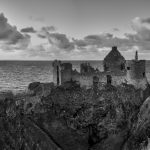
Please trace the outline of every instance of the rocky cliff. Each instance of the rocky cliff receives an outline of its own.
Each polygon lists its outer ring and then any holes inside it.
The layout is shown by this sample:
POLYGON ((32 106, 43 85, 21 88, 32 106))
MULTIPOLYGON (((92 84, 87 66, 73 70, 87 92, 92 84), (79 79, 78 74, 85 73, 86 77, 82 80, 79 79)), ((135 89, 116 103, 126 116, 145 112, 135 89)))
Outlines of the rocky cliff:
POLYGON ((102 89, 92 88, 87 90, 81 88, 74 83, 64 86, 55 87, 52 83, 46 85, 39 83, 31 83, 28 88, 28 92, 24 96, 5 97, 5 99, 0 101, 0 122, 1 120, 0 128, 1 132, 0 135, 0 141, 2 149, 13 149, 17 150, 28 149, 38 149, 42 150, 49 149, 56 150, 54 149, 75 150, 147 150, 149 146, 150 129, 149 122, 150 103, 149 93, 149 88, 145 89, 148 90, 143 92, 141 97, 141 90, 137 90, 131 85, 123 84, 117 87, 114 87, 110 85, 105 85, 102 89))

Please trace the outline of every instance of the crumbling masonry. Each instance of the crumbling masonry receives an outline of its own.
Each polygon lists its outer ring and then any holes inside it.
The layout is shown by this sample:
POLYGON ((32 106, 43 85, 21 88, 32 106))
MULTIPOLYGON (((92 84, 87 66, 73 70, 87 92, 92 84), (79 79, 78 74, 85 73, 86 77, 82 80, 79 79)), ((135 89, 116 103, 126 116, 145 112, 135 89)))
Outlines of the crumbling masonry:
POLYGON ((138 54, 136 51, 135 59, 130 61, 126 61, 125 59, 120 53, 117 48, 118 47, 112 47, 112 49, 106 57, 104 58, 103 63, 103 67, 104 71, 99 71, 98 69, 94 69, 89 63, 84 63, 80 64, 80 72, 77 71, 72 69, 72 64, 70 63, 62 63, 61 61, 55 60, 53 63, 53 81, 55 85, 61 85, 67 82, 72 81, 76 81, 81 87, 90 88, 94 85, 110 84, 116 86, 125 83, 134 85, 135 88, 140 89, 138 88, 145 89, 146 87, 148 82, 147 81, 145 70, 145 60, 138 60, 138 54))

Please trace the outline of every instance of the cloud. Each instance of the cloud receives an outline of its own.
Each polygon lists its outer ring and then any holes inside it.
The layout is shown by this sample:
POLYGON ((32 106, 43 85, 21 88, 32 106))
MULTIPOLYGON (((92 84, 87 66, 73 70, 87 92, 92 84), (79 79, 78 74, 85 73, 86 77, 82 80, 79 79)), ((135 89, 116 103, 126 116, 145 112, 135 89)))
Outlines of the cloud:
POLYGON ((45 57, 49 56, 49 53, 46 52, 46 47, 45 49, 44 45, 40 45, 42 44, 38 45, 37 45, 33 47, 31 47, 27 49, 27 54, 25 51, 25 55, 28 55, 30 57, 37 57, 38 56, 45 57))
POLYGON ((105 41, 111 40, 113 38, 113 34, 107 33, 101 33, 103 34, 95 35, 89 35, 84 38, 85 42, 86 40, 88 44, 89 43, 91 45, 98 45, 96 46, 100 47, 105 43, 107 42, 105 41))
POLYGON ((20 50, 24 50, 29 46, 30 40, 30 35, 26 35, 28 34, 24 35, 24 39, 19 41, 17 44, 9 44, 1 42, 0 45, 0 49, 4 50, 2 51, 7 51, 7 52, 11 51, 20 50))
POLYGON ((30 16, 29 19, 33 21, 40 22, 44 22, 45 20, 45 18, 43 17, 36 17, 30 16))
POLYGON ((147 24, 144 24, 149 22, 149 18, 146 19, 144 18, 145 19, 137 17, 133 19, 132 22, 132 28, 135 33, 125 33, 125 35, 128 39, 133 45, 138 47, 141 51, 148 50, 150 50, 150 26, 147 26, 147 24))
POLYGON ((75 38, 72 39, 75 45, 80 49, 81 49, 87 46, 88 44, 85 40, 79 39, 81 40, 77 39, 73 39, 75 38))
POLYGON ((141 41, 139 40, 144 41, 150 41, 150 25, 149 27, 143 23, 143 19, 142 18, 138 18, 138 17, 134 19, 133 18, 132 25, 132 29, 136 32, 134 36, 135 36, 136 40, 141 41))
POLYGON ((52 47, 58 49, 68 51, 70 51, 74 49, 74 43, 69 40, 65 34, 55 33, 50 33, 48 31, 46 36, 48 40, 52 47))
POLYGON ((36 32, 34 28, 32 27, 28 27, 21 29, 21 32, 26 33, 35 33, 36 32))
POLYGON ((112 30, 115 32, 121 31, 117 28, 113 28, 112 30))
MULTIPOLYGON (((132 33, 126 33, 125 32, 124 37, 117 37, 113 34, 109 33, 94 34, 88 35, 80 39, 78 39, 72 38, 71 40, 64 34, 56 33, 56 30, 52 30, 55 32, 49 32, 51 31, 47 29, 49 28, 42 28, 44 29, 42 33, 42 34, 37 35, 41 38, 48 39, 48 40, 50 44, 50 49, 53 49, 53 56, 55 56, 59 57, 61 53, 62 57, 66 56, 71 55, 72 55, 77 58, 77 55, 80 59, 82 55, 89 59, 89 55, 93 58, 102 53, 106 53, 106 51, 110 49, 110 47, 114 46, 118 46, 118 49, 125 52, 129 52, 129 53, 133 51, 138 50, 142 52, 145 52, 146 50, 150 50, 150 28, 147 23, 148 23, 148 18, 146 19, 136 17, 132 21, 131 27, 134 32, 132 33)), ((119 29, 115 28, 113 29, 116 31, 120 31, 119 29)), ((47 53, 52 53, 51 51, 47 51, 47 53)))
POLYGON ((7 19, 2 12, 0 15, 0 38, 1 46, 3 43, 3 46, 7 45, 7 46, 9 45, 18 48, 16 47, 22 46, 24 47, 28 45, 30 41, 30 36, 26 34, 25 35, 20 33, 19 31, 18 31, 16 26, 13 26, 9 24, 7 19))
POLYGON ((42 27, 41 31, 50 32, 55 32, 57 30, 56 27, 52 26, 44 26, 46 27, 42 27))
POLYGON ((150 24, 150 17, 148 18, 140 18, 141 23, 146 23, 150 24))
MULTIPOLYGON (((51 58, 52 59, 59 59, 66 58, 67 60, 68 55, 72 55, 72 54, 75 49, 74 42, 69 39, 65 34, 55 33, 51 33, 47 32, 47 33, 44 37, 40 37, 48 40, 46 41, 42 41, 45 42, 38 45, 34 45, 36 46, 31 45, 23 54, 24 55, 31 58, 34 57, 38 59, 44 58, 47 59, 51 58)), ((41 36, 40 34, 39 36, 41 36)))
POLYGON ((77 40, 73 39, 75 44, 79 47, 84 47, 90 45, 97 45, 98 47, 102 45, 104 42, 104 41, 109 40, 111 40, 113 36, 113 34, 107 33, 101 33, 103 34, 95 35, 89 35, 83 38, 85 39, 81 40, 77 40))
MULTIPOLYGON (((18 50, 22 50, 22 54, 32 58, 36 57, 37 58, 66 58, 64 59, 71 58, 69 59, 76 58, 76 59, 83 58, 99 58, 99 54, 106 53, 107 49, 110 50, 110 47, 115 46, 115 45, 119 47, 118 49, 122 51, 128 51, 138 49, 143 53, 150 50, 150 18, 141 18, 137 17, 132 20, 131 27, 134 33, 125 33, 123 37, 117 37, 113 34, 109 33, 94 34, 88 35, 80 39, 70 38, 66 34, 58 33, 55 26, 44 26, 39 29, 40 30, 36 30, 32 27, 22 28, 20 33, 15 26, 10 25, 6 17, 2 14, 0 14, 0 48, 6 52, 18 50), (33 36, 36 35, 28 33, 35 33, 39 38, 33 36), (35 46, 34 43, 34 39, 30 38, 35 38, 35 46), (37 40, 40 42, 37 44, 37 40), (33 42, 30 44, 31 41, 33 42)), ((121 31, 117 28, 114 28, 113 31, 121 31)))
POLYGON ((94 48, 98 47, 96 48, 109 47, 110 47, 114 45, 116 40, 119 40, 112 35, 114 34, 106 33, 100 33, 102 34, 94 35, 89 35, 85 37, 83 38, 85 39, 76 40, 78 39, 73 39, 74 42, 77 47, 77 48, 82 49, 84 48, 82 47, 86 47, 93 46, 94 48))
POLYGON ((120 50, 125 51, 132 50, 136 48, 140 50, 141 51, 146 50, 150 50, 150 24, 148 25, 144 23, 149 23, 149 18, 144 19, 142 18, 137 17, 132 20, 132 22, 131 27, 134 32, 135 33, 126 33, 125 32, 124 37, 120 38, 121 37, 115 37, 113 34, 109 33, 103 33, 95 35, 89 35, 85 37, 82 39, 73 39, 74 43, 78 49, 83 50, 89 48, 89 46, 92 51, 92 49, 91 47, 99 49, 106 47, 111 47, 115 45, 119 47, 120 50))
POLYGON ((61 58, 64 57, 64 53, 67 51, 63 51, 59 49, 56 49, 51 46, 48 41, 46 43, 42 43, 38 45, 28 47, 25 52, 24 50, 22 53, 22 55, 23 57, 35 59, 57 59, 55 58, 59 59, 63 59, 61 58))
POLYGON ((38 37, 43 39, 47 38, 47 35, 56 31, 57 30, 56 27, 52 26, 45 26, 43 27, 42 27, 40 31, 39 31, 37 35, 38 37))
POLYGON ((39 33, 36 35, 40 38, 45 39, 48 37, 46 35, 39 33))

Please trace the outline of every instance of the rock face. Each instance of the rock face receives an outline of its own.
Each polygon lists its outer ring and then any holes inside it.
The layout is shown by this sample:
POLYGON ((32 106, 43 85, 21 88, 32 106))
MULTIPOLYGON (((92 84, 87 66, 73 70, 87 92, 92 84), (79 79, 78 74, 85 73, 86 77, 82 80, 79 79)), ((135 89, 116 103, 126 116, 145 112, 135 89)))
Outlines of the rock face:
POLYGON ((55 142, 50 136, 46 133, 38 126, 33 122, 30 120, 26 118, 22 121, 24 121, 25 127, 25 134, 29 135, 30 140, 33 142, 35 142, 34 146, 32 147, 35 147, 37 149, 44 149, 42 150, 47 149, 58 150, 62 150, 62 148, 56 143, 55 142))
POLYGON ((7 99, 12 99, 14 96, 12 92, 10 91, 2 91, 4 92, 0 92, 0 101, 4 101, 7 97, 7 99))
POLYGON ((80 131, 77 132, 68 127, 63 119, 60 119, 53 117, 52 116, 51 121, 45 121, 43 125, 41 126, 52 135, 53 139, 59 143, 60 146, 61 144, 62 149, 69 150, 87 150, 88 148, 88 134, 86 133, 84 133, 80 131))
POLYGON ((33 90, 40 85, 40 82, 32 82, 34 83, 30 83, 28 87, 28 89, 32 91, 33 90))
POLYGON ((77 86, 71 86, 68 88, 61 86, 55 87, 51 84, 45 85, 41 83, 33 83, 29 86, 29 90, 33 92, 24 97, 23 103, 16 103, 15 99, 8 99, 0 102, 0 130, 2 131, 0 135, 0 142, 2 149, 6 149, 10 150, 13 149, 17 150, 22 149, 49 149, 56 150, 54 149, 77 150, 143 150, 148 149, 149 145, 150 127, 149 119, 150 97, 144 101, 141 97, 141 91, 134 88, 133 86, 124 84, 116 87, 106 85, 103 89, 83 89, 77 86), (42 86, 48 90, 48 94, 43 94, 42 86))
POLYGON ((47 83, 33 82, 34 83, 30 83, 28 87, 28 93, 32 95, 35 95, 40 97, 44 96, 45 97, 49 95, 51 91, 54 86, 54 84, 52 83, 47 83))
POLYGON ((137 129, 140 130, 147 129, 150 125, 150 116, 149 118, 150 114, 150 97, 148 97, 144 102, 140 109, 139 115, 138 116, 137 129))
MULTIPOLYGON (((137 121, 137 117, 140 105, 142 104, 142 100, 140 96, 140 92, 133 88, 133 86, 129 86, 121 86, 117 88, 109 86, 107 86, 102 90, 98 91, 98 90, 94 91, 93 89, 85 90, 79 88, 75 89, 70 89, 66 90, 61 87, 56 89, 52 91, 49 97, 43 99, 43 105, 49 106, 49 109, 54 112, 54 114, 60 118, 65 118, 67 128, 73 130, 78 133, 80 133, 83 137, 87 137, 88 141, 89 149, 100 149, 111 150, 116 149, 120 150, 123 148, 124 144, 131 135, 137 121), (80 132, 84 130, 84 133, 80 132)), ((66 127, 63 126, 63 130, 58 120, 56 123, 49 123, 45 122, 44 126, 49 132, 53 133, 53 136, 66 148, 65 142, 60 137, 61 133, 66 127), (60 131, 57 134, 55 127, 60 131), (61 140, 64 142, 60 142, 61 140)), ((65 131, 66 137, 70 134, 65 131)), ((74 147, 71 143, 72 147, 69 149, 74 149, 74 147)), ((127 150, 131 150, 129 146, 127 150)), ((81 148, 84 145, 80 145, 81 148)))
MULTIPOLYGON (((34 83, 30 83, 28 87, 27 94, 28 95, 25 95, 23 99, 24 103, 24 110, 26 110, 26 113, 31 113, 35 108, 38 104, 40 104, 42 97, 47 97, 51 92, 54 87, 54 84, 52 83, 48 83, 32 82, 34 83)), ((43 111, 42 109, 41 111, 43 111)))

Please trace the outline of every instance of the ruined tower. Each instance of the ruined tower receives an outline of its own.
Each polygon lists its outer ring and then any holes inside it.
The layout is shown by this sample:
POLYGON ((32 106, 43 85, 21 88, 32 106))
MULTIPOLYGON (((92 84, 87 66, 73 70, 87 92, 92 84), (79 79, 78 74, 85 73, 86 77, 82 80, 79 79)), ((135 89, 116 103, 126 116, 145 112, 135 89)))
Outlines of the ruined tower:
POLYGON ((61 66, 61 82, 64 83, 68 81, 71 81, 72 79, 72 64, 70 63, 63 63, 61 66))
POLYGON ((113 47, 112 48, 112 49, 104 59, 103 64, 105 73, 106 72, 112 72, 119 73, 125 71, 125 66, 126 62, 125 58, 121 55, 116 46, 115 46, 113 47))
POLYGON ((52 64, 53 66, 53 79, 54 85, 61 85, 61 61, 56 60, 52 62, 54 63, 52 64))
POLYGON ((135 59, 127 62, 127 79, 128 83, 133 85, 136 87, 134 88, 139 88, 143 89, 146 88, 148 81, 147 83, 146 73, 145 64, 146 66, 146 61, 144 60, 138 60, 138 52, 136 51, 135 55, 135 59))

